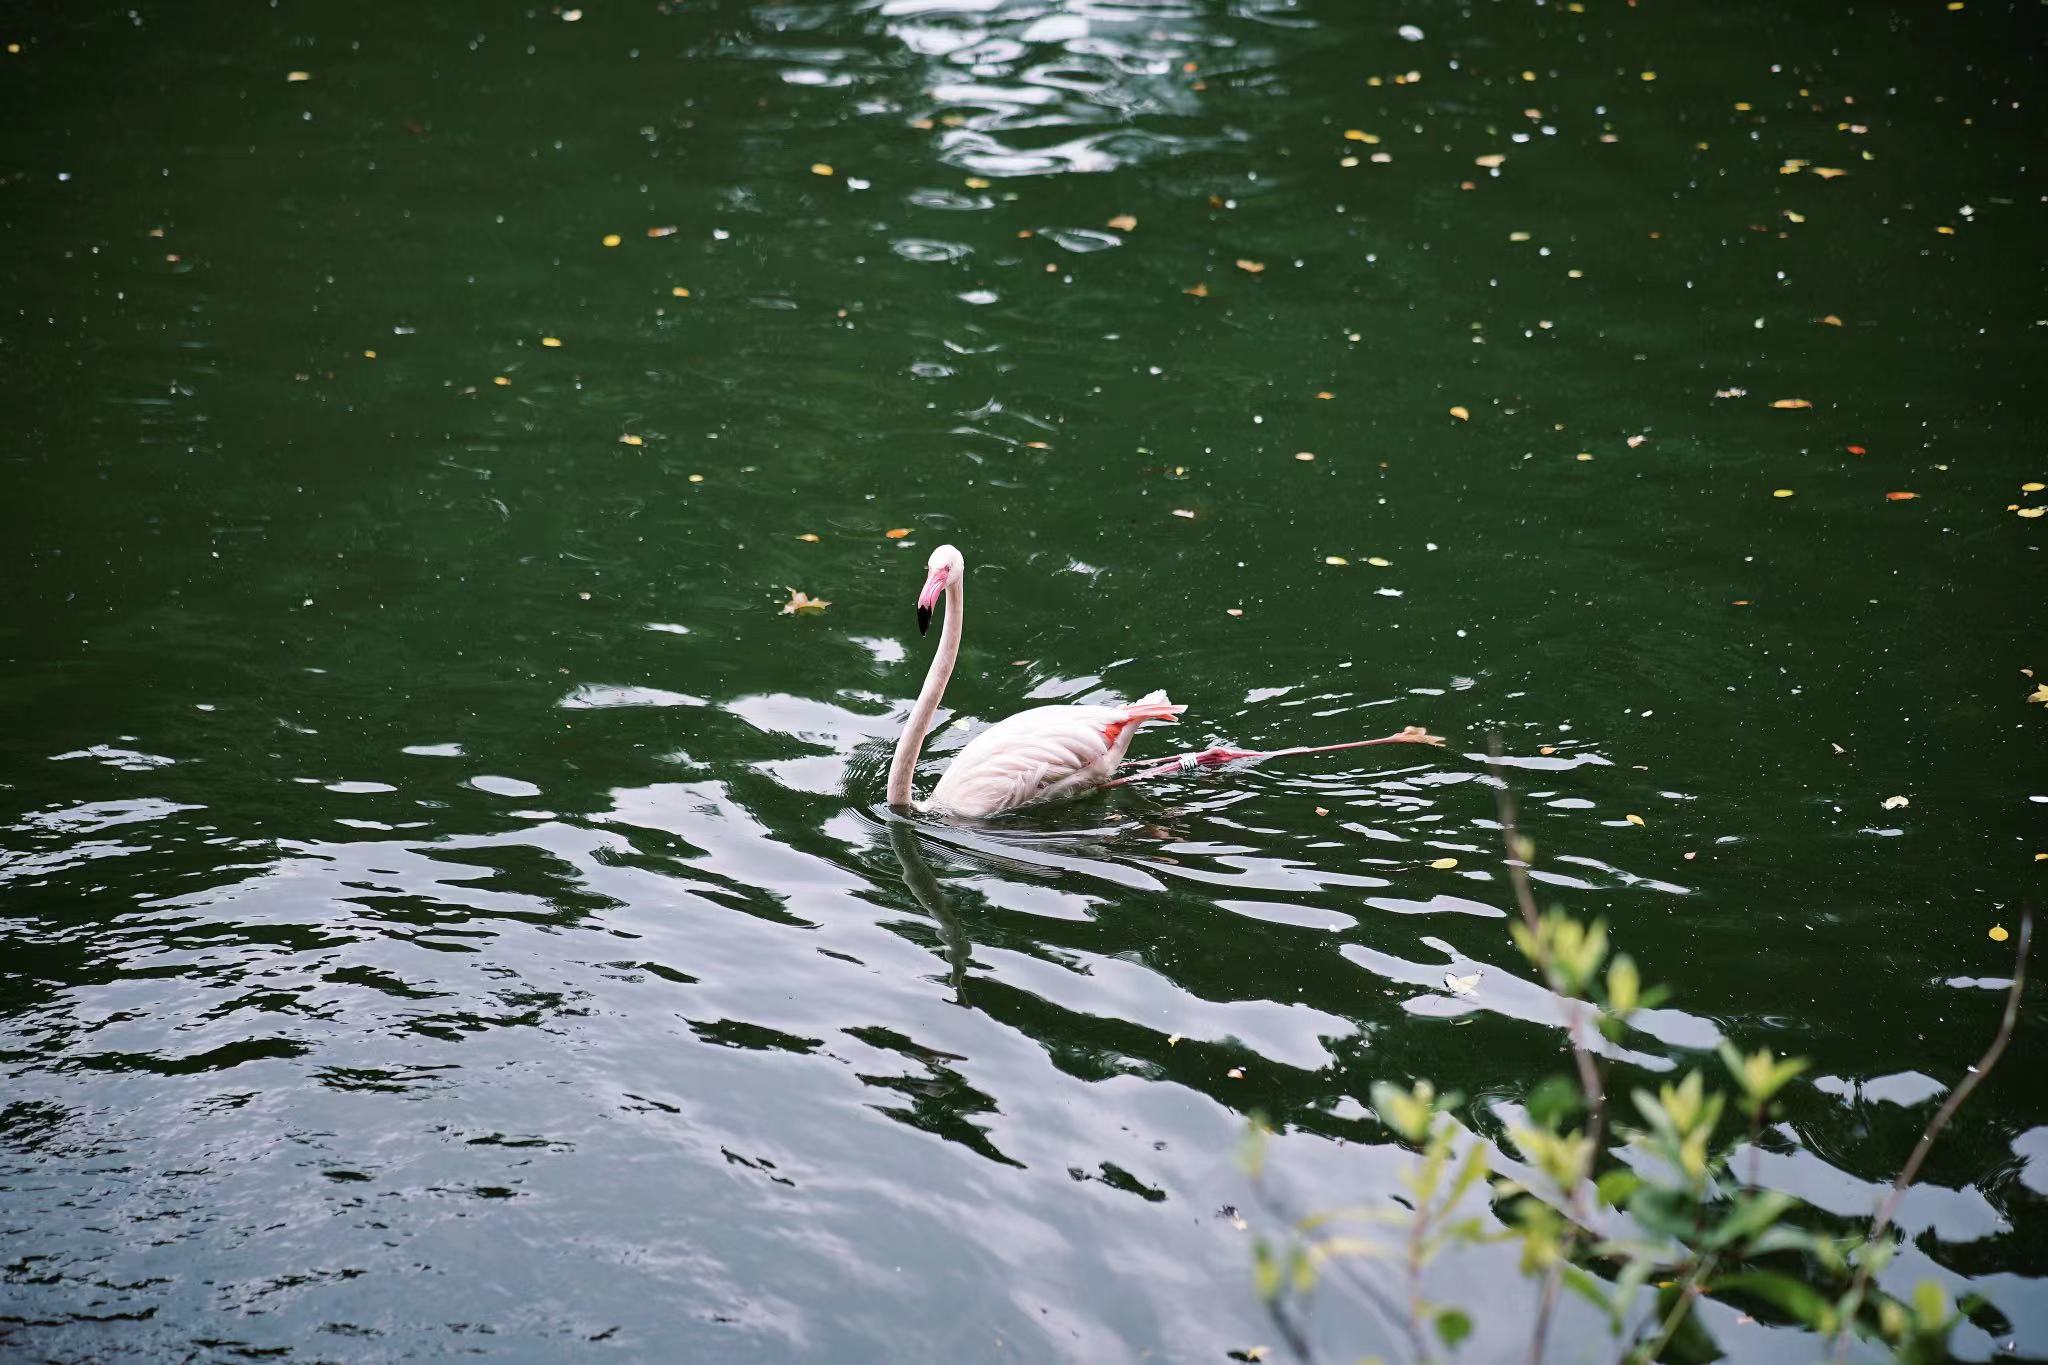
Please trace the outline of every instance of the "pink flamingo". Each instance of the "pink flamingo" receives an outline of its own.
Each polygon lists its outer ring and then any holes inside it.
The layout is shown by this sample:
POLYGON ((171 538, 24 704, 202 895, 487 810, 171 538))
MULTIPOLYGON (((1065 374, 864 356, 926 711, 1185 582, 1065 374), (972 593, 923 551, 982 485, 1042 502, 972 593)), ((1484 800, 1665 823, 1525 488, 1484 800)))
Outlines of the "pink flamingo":
POLYGON ((1116 773, 1139 726, 1152 721, 1175 723, 1186 707, 1172 703, 1158 690, 1127 706, 1057 705, 1036 707, 1015 714, 979 733, 958 753, 925 803, 913 801, 912 782, 916 761, 958 657, 963 628, 965 563, 960 551, 948 543, 933 551, 917 605, 920 634, 927 633, 934 608, 943 593, 947 603, 939 645, 896 747, 888 779, 887 800, 890 807, 931 810, 969 817, 985 817, 1029 805, 1070 798, 1097 789, 1226 763, 1395 743, 1442 744, 1442 740, 1415 726, 1380 739, 1261 752, 1218 747, 1171 758, 1120 778, 1116 773))

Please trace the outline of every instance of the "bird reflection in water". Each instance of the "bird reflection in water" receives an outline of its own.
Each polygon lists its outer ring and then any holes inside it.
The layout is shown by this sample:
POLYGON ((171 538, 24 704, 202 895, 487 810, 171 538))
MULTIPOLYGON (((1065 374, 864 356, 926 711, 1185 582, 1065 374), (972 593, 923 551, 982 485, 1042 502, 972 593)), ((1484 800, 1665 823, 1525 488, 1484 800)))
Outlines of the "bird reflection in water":
POLYGON ((918 904, 936 923, 949 963, 948 981, 954 992, 953 1003, 972 1009, 965 990, 970 944, 959 916, 953 909, 919 847, 919 834, 913 821, 891 816, 887 821, 890 843, 903 871, 905 884, 918 904))

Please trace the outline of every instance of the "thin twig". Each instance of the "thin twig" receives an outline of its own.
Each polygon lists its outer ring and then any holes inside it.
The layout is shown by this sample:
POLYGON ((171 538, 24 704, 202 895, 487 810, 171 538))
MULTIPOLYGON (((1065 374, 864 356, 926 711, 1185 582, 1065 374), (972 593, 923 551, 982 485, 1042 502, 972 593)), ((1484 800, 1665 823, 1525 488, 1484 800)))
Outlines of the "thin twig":
MULTIPOLYGON (((1522 840, 1519 835, 1512 791, 1500 770, 1503 748, 1497 732, 1489 740, 1489 767, 1496 771, 1495 799, 1506 858, 1506 870, 1516 904, 1537 956, 1537 965, 1546 985, 1555 993, 1558 986, 1540 932, 1541 918, 1532 888, 1522 840)), ((1581 1088, 1588 1102, 1588 1162, 1598 1158, 1605 1113, 1605 1092, 1596 1060, 1584 1043, 1581 1031, 1587 1009, 1583 1002, 1564 996, 1569 1041, 1581 1088)), ((1562 1271, 1581 1234, 1580 1221, 1589 1215, 1583 1196, 1587 1173, 1583 1172, 1566 1194, 1573 1214, 1558 1261, 1549 1270, 1539 1302, 1527 1359, 1530 1365, 1540 1365, 1561 1284, 1562 1271)))
POLYGON ((1908 1188, 1917 1176, 1933 1144, 1953 1118, 1958 1109, 2000 1059, 2016 1028, 2033 926, 2033 913, 2030 905, 2022 909, 2016 946, 2014 974, 1996 1035, 1978 1063, 1960 1080, 1929 1122, 1876 1213, 1865 1241, 1865 1251, 1844 1302, 1841 1322, 1837 1326, 1832 1359, 1839 1361, 1845 1359, 1849 1329, 1858 1311, 1871 1274, 1870 1248, 1886 1233, 1908 1188))

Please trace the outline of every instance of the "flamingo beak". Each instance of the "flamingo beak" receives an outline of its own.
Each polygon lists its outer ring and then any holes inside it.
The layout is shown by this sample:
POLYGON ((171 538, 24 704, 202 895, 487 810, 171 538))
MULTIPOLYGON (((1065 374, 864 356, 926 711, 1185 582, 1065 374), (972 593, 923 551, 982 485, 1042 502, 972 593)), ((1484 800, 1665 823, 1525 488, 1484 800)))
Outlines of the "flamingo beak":
POLYGON ((933 615, 933 609, 946 585, 946 574, 941 570, 932 573, 928 578, 919 596, 917 604, 917 616, 920 635, 926 634, 933 615))

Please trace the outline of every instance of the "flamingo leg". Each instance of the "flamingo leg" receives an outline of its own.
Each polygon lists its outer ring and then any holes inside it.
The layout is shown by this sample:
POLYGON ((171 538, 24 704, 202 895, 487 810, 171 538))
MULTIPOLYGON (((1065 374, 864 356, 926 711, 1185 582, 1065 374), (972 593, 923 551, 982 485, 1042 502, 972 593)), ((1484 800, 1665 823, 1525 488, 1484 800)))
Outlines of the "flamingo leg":
POLYGON ((1223 747, 1216 747, 1163 760, 1150 761, 1150 765, 1103 784, 1111 787, 1166 776, 1189 773, 1198 769, 1236 762, 1328 752, 1390 744, 1415 743, 1442 746, 1444 739, 1429 733, 1424 727, 1410 726, 1392 735, 1372 739, 1317 746, 1301 746, 1273 751, 1252 751, 1223 747))

